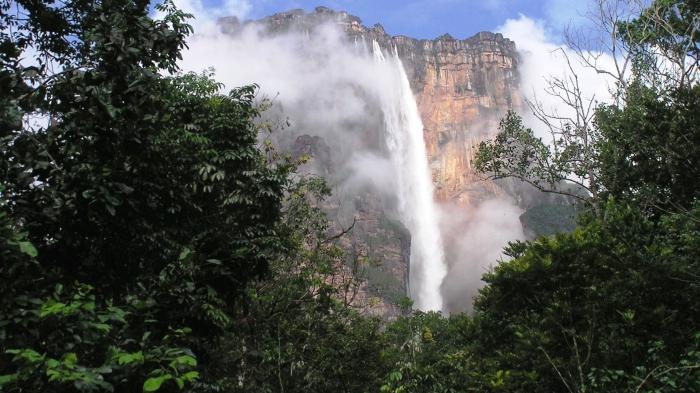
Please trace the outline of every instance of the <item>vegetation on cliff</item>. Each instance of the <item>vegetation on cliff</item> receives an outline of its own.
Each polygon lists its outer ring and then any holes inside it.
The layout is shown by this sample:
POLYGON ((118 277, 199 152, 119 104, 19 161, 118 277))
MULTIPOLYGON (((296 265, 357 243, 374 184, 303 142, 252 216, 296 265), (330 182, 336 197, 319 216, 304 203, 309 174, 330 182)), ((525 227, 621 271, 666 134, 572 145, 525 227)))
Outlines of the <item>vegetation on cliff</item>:
POLYGON ((254 85, 223 93, 210 74, 178 74, 176 63, 190 30, 186 16, 166 0, 159 8, 162 19, 151 19, 148 0, 76 0, 49 2, 0 0, 0 73, 0 336, 0 391, 105 392, 119 391, 264 392, 695 392, 700 390, 700 277, 700 201, 696 172, 700 142, 697 1, 660 0, 621 30, 634 60, 634 75, 620 84, 620 103, 597 108, 593 128, 570 128, 571 135, 594 135, 583 147, 572 137, 555 156, 513 114, 504 120, 498 140, 483 145, 478 157, 483 170, 525 178, 545 188, 575 175, 590 177, 581 184, 592 191, 574 231, 512 244, 505 250, 510 257, 487 274, 472 316, 411 312, 409 302, 401 302, 406 314, 391 323, 364 316, 351 304, 360 283, 348 268, 348 260, 320 207, 328 191, 322 180, 294 177, 295 164, 260 141, 254 85), (657 65, 655 48, 695 64, 695 73, 670 74, 647 80, 657 65), (36 51, 39 63, 28 64, 36 51))

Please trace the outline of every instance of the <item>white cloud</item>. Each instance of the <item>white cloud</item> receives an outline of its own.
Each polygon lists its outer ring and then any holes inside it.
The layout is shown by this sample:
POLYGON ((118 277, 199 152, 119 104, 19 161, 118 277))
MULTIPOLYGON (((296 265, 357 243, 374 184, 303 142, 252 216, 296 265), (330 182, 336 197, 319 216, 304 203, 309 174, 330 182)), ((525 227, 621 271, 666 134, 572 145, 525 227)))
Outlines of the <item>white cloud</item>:
POLYGON ((507 199, 490 199, 468 210, 458 206, 443 206, 441 217, 441 224, 444 232, 449 264, 449 272, 441 287, 449 312, 471 312, 473 308, 472 300, 484 285, 481 277, 500 260, 506 258, 502 251, 509 241, 526 239, 519 218, 523 211, 507 199))
MULTIPOLYGON (((548 82, 552 78, 562 78, 568 76, 576 76, 584 99, 592 99, 599 103, 610 102, 613 81, 608 77, 583 64, 574 51, 561 45, 550 33, 545 22, 532 19, 521 14, 518 19, 510 19, 496 30, 505 36, 515 41, 521 58, 520 71, 521 82, 520 86, 521 94, 531 101, 537 100, 541 102, 546 110, 551 113, 555 112, 563 116, 570 116, 574 114, 572 109, 563 104, 560 99, 546 93, 548 82), (567 58, 570 62, 572 70, 570 70, 567 58)), ((598 65, 611 70, 614 65, 613 58, 607 53, 589 53, 598 57, 598 65)), ((525 123, 536 131, 542 131, 542 127, 527 113, 523 113, 525 123)), ((539 136, 547 137, 550 135, 540 133, 539 136)))
MULTIPOLYGON (((251 13, 253 9, 253 5, 250 0, 222 0, 216 5, 209 3, 205 4, 205 0, 172 0, 177 8, 185 12, 193 15, 195 19, 190 22, 197 31, 211 29, 218 18, 230 16, 235 16, 242 20, 247 18, 251 13)), ((154 15, 157 19, 162 16, 158 12, 154 15)))

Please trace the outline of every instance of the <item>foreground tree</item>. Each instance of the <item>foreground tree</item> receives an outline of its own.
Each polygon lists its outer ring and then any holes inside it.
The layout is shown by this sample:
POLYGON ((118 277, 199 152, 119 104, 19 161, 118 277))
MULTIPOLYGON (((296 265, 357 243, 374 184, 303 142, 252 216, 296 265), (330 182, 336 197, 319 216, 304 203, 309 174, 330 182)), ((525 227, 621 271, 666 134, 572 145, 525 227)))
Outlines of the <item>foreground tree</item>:
POLYGON ((603 196, 612 196, 632 202, 640 206, 643 210, 657 214, 669 212, 687 212, 700 195, 700 186, 698 182, 700 157, 700 85, 680 88, 660 96, 650 87, 634 82, 628 90, 627 105, 623 107, 609 106, 600 108, 597 114, 597 121, 603 138, 599 144, 600 181, 605 186, 603 196))
POLYGON ((3 391, 122 390, 131 391, 181 388, 199 377, 196 358, 206 362, 207 340, 220 335, 229 324, 248 281, 267 274, 270 259, 281 244, 275 233, 290 166, 287 162, 272 164, 258 147, 253 86, 222 95, 208 75, 161 76, 158 70, 177 71, 176 63, 191 28, 185 23, 187 16, 166 2, 158 8, 165 16, 160 20, 150 19, 148 1, 106 0, 99 2, 76 0, 64 2, 4 1, 0 4, 4 26, 1 38, 0 104, 3 115, 0 133, 3 241, 1 320, 0 382, 3 391), (37 51, 38 65, 27 67, 24 59, 31 50, 37 51), (44 124, 35 128, 26 120, 33 115, 44 116, 44 124))
MULTIPOLYGON (((609 202, 605 209, 606 219, 587 218, 572 234, 563 234, 529 243, 515 243, 506 251, 514 260, 501 264, 484 278, 487 284, 476 303, 483 357, 495 351, 500 367, 511 371, 515 391, 606 391, 623 392, 632 386, 640 386, 640 391, 694 391, 700 382, 700 363, 696 357, 698 326, 693 322, 700 318, 700 309, 694 300, 700 293, 697 255, 700 244, 698 221, 687 221, 684 214, 671 215, 656 223, 635 208, 609 202), (672 379, 664 378, 660 370, 680 371, 672 379)), ((697 217, 700 211, 696 205, 692 213, 697 217)))
POLYGON ((531 184, 543 191, 569 194, 595 205, 596 199, 604 201, 608 196, 622 197, 639 204, 644 209, 660 212, 686 210, 698 195, 693 179, 697 177, 698 142, 700 137, 697 118, 700 41, 700 26, 697 22, 698 6, 694 1, 623 2, 616 0, 599 0, 593 22, 602 29, 596 33, 604 38, 599 48, 613 55, 613 68, 606 69, 600 60, 601 54, 590 50, 591 42, 573 34, 568 35, 569 48, 561 51, 569 65, 569 76, 550 79, 547 93, 559 99, 567 114, 549 113, 537 101, 530 105, 535 116, 552 136, 551 143, 535 136, 536 132, 524 126, 518 115, 511 113, 502 121, 498 136, 493 140, 482 143, 476 157, 476 169, 494 178, 514 177, 531 184), (597 105, 593 97, 583 97, 577 75, 571 65, 571 61, 579 61, 614 81, 613 102, 597 105), (579 59, 570 59, 569 53, 577 54, 579 59))
MULTIPOLYGON (((587 162, 593 173, 582 186, 596 186, 587 202, 591 208, 574 232, 512 245, 506 251, 513 259, 500 265, 484 277, 487 284, 476 302, 476 320, 480 337, 474 350, 486 357, 495 350, 497 366, 510 372, 510 391, 615 392, 690 392, 700 389, 697 321, 700 315, 695 299, 698 295, 698 225, 700 218, 697 172, 700 142, 699 111, 697 1, 656 1, 631 20, 603 20, 605 26, 611 27, 629 55, 630 74, 619 78, 618 102, 599 106, 594 115, 592 152, 587 162)), ((503 122, 499 136, 481 146, 477 166, 494 176, 527 176, 546 187, 580 174, 566 166, 568 150, 545 144, 512 113, 503 122)), ((563 140, 561 145, 571 147, 570 140, 563 140)))
POLYGON ((254 392, 358 392, 377 391, 382 376, 380 319, 362 315, 351 306, 359 288, 360 280, 353 275, 342 248, 336 243, 339 234, 329 235, 329 219, 319 206, 330 190, 321 179, 310 178, 299 181, 292 187, 284 206, 284 216, 277 232, 285 245, 271 264, 271 274, 267 279, 251 282, 247 289, 245 309, 241 309, 228 332, 217 341, 214 356, 215 366, 206 371, 218 382, 207 387, 212 391, 254 392))

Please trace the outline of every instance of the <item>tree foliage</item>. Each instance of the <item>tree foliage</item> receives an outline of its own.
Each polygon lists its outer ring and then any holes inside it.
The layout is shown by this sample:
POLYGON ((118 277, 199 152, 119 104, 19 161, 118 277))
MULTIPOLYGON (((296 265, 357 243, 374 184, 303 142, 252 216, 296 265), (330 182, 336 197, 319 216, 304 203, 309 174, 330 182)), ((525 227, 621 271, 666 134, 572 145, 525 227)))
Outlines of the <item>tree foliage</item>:
POLYGON ((582 201, 587 201, 591 194, 589 186, 579 179, 590 178, 593 171, 590 160, 592 153, 574 139, 571 125, 563 127, 566 137, 554 140, 556 145, 553 149, 534 133, 532 129, 525 127, 520 116, 510 110, 499 124, 499 132, 494 139, 481 142, 475 158, 475 167, 477 171, 489 174, 493 179, 514 178, 530 185, 541 191, 570 196, 582 201))
POLYGON ((604 195, 610 195, 637 203, 644 209, 660 212, 687 210, 700 195, 697 181, 700 156, 700 110, 700 85, 679 89, 660 98, 651 88, 634 83, 627 93, 628 99, 626 107, 606 106, 598 110, 597 121, 604 139, 600 144, 600 181, 605 190, 604 195))
POLYGON ((65 2, 2 2, 4 24, 13 28, 2 32, 2 105, 3 121, 0 133, 2 161, 2 199, 4 240, 2 276, 2 357, 0 371, 5 391, 77 389, 81 391, 150 390, 181 388, 199 378, 197 357, 206 357, 206 341, 221 334, 229 324, 248 281, 267 274, 270 260, 281 245, 276 232, 291 163, 270 161, 257 144, 255 86, 245 87, 224 95, 209 75, 163 76, 160 71, 176 72, 176 63, 190 30, 185 16, 168 1, 158 8, 165 16, 160 20, 151 19, 147 1, 114 0, 97 2, 76 0, 65 2), (24 66, 29 50, 38 52, 38 66, 24 66), (45 125, 31 128, 30 116, 43 116, 45 125))
MULTIPOLYGON (((572 234, 562 234, 528 243, 515 243, 506 251, 515 259, 500 265, 484 278, 487 284, 476 303, 482 329, 487 333, 481 339, 486 348, 508 354, 502 357, 505 364, 533 378, 521 381, 521 388, 533 391, 559 391, 563 385, 567 391, 588 391, 591 377, 608 368, 619 370, 627 376, 641 366, 651 369, 666 364, 673 364, 694 345, 697 328, 694 324, 700 313, 694 298, 700 288, 697 276, 698 263, 693 256, 698 252, 697 222, 688 223, 681 215, 670 216, 656 224, 636 209, 611 202, 605 206, 606 220, 588 218, 572 234)), ((605 385, 605 391, 625 391, 613 382, 621 383, 624 377, 605 385)), ((690 374, 684 383, 694 386, 696 374, 690 374)), ((660 385, 658 381, 648 381, 647 389, 660 385)))
MULTIPOLYGON (((485 276, 474 315, 409 312, 391 322, 365 316, 353 308, 355 296, 364 289, 338 240, 346 233, 332 233, 321 206, 329 191, 322 180, 292 175, 296 164, 273 150, 259 133, 256 86, 241 87, 226 94, 210 73, 178 75, 176 63, 190 30, 186 16, 168 1, 159 6, 160 20, 150 17, 148 0, 0 1, 0 57, 0 316, 0 390, 9 391, 375 392, 692 392, 700 390, 699 292, 700 214, 697 181, 699 88, 691 72, 682 83, 655 83, 640 76, 658 65, 648 58, 656 49, 697 60, 696 1, 657 1, 636 19, 617 26, 633 52, 637 77, 620 85, 622 101, 595 109, 595 121, 586 114, 578 122, 549 124, 559 138, 549 147, 513 113, 506 115, 496 139, 481 145, 476 166, 496 176, 515 176, 545 190, 576 195, 590 206, 573 232, 513 243, 506 250, 509 257, 485 276)), ((560 88, 578 91, 576 78, 560 82, 560 88)))
POLYGON ((360 284, 345 264, 344 252, 328 232, 330 222, 319 206, 330 191, 321 179, 309 178, 300 181, 291 187, 283 209, 284 215, 277 232, 285 244, 272 263, 270 277, 250 283, 247 288, 245 309, 240 310, 233 322, 233 326, 216 342, 215 367, 209 370, 217 383, 208 387, 235 392, 364 392, 378 386, 383 368, 380 360, 381 336, 379 319, 365 317, 350 306, 360 284))
POLYGON ((593 55, 569 36, 569 51, 561 51, 569 66, 569 76, 551 78, 545 90, 551 96, 559 100, 563 112, 548 113, 538 101, 529 103, 534 116, 539 121, 540 133, 549 132, 552 137, 551 143, 535 137, 536 133, 523 125, 518 115, 510 112, 501 123, 496 139, 482 143, 476 157, 476 169, 494 178, 513 177, 527 182, 544 191, 569 194, 587 200, 589 196, 604 200, 611 195, 634 199, 645 208, 654 208, 658 211, 685 209, 696 195, 687 177, 694 177, 697 137, 698 76, 700 77, 698 43, 700 28, 697 21, 698 5, 695 1, 672 0, 647 3, 633 1, 626 5, 617 0, 600 0, 597 7, 600 13, 593 22, 608 30, 597 33, 610 33, 608 46, 614 56, 615 71, 601 68, 593 55), (602 104, 582 93, 577 75, 568 53, 578 54, 582 63, 613 79, 617 88, 613 93, 614 102, 602 104), (641 14, 629 15, 623 11, 638 9, 641 14), (565 184, 575 185, 573 193, 565 184))
POLYGON ((597 106, 590 133, 593 154, 565 153, 574 145, 570 139, 555 138, 553 147, 544 143, 513 114, 507 115, 495 140, 483 143, 477 156, 477 167, 493 176, 523 177, 537 185, 548 185, 554 192, 557 179, 569 182, 586 174, 558 164, 572 159, 586 158, 585 164, 590 170, 585 183, 596 190, 588 197, 588 210, 573 233, 540 238, 535 241, 511 244, 506 251, 512 260, 501 263, 484 278, 486 285, 476 301, 477 349, 482 356, 494 357, 499 368, 510 370, 510 391, 637 392, 696 391, 700 382, 697 343, 699 311, 694 301, 699 287, 696 262, 700 216, 697 185, 698 107, 697 53, 697 1, 654 1, 637 17, 615 25, 631 55, 632 75, 619 83, 618 102, 597 106))

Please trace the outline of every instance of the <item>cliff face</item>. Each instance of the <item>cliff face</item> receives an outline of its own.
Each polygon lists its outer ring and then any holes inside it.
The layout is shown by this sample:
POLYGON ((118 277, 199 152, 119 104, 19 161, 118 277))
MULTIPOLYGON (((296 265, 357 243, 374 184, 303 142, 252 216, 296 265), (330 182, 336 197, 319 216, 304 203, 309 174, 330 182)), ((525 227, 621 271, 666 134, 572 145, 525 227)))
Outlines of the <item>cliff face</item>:
POLYGON ((402 56, 405 64, 410 64, 414 70, 413 84, 425 129, 424 134, 431 162, 438 200, 454 201, 464 206, 480 199, 480 192, 496 193, 496 188, 489 184, 479 184, 472 170, 475 150, 480 142, 495 135, 499 120, 507 109, 520 105, 516 77, 517 57, 513 43, 499 35, 481 33, 467 40, 455 40, 448 36, 444 36, 434 41, 423 41, 424 52, 417 62, 413 53, 402 56))
POLYGON ((456 39, 447 34, 432 40, 419 40, 403 36, 389 36, 380 24, 369 28, 363 25, 360 19, 345 12, 338 12, 319 6, 313 13, 306 13, 301 10, 295 10, 267 17, 261 21, 273 32, 279 32, 300 29, 308 33, 320 24, 329 22, 340 25, 348 34, 351 42, 370 47, 374 39, 386 50, 396 49, 409 77, 422 117, 425 129, 424 134, 430 160, 438 200, 454 202, 466 207, 478 202, 487 194, 501 193, 500 189, 489 182, 479 181, 472 170, 475 150, 480 142, 495 135, 499 120, 509 108, 518 108, 523 104, 518 92, 518 57, 514 42, 498 34, 483 31, 468 39, 456 39))
MULTIPOLYGON (((438 200, 454 202, 466 207, 482 199, 484 193, 492 194, 500 191, 489 182, 479 182, 472 169, 475 151, 480 142, 495 135, 499 120, 507 110, 522 105, 517 90, 517 54, 514 43, 498 34, 483 32, 468 39, 457 40, 446 34, 434 40, 416 40, 401 36, 387 38, 386 47, 395 46, 410 78, 424 125, 424 135, 429 156, 438 200)), ((370 30, 375 33, 384 31, 379 25, 370 30)))
MULTIPOLYGON (((485 32, 461 40, 445 35, 433 40, 419 40, 403 36, 391 36, 379 25, 365 27, 360 19, 344 12, 338 12, 319 6, 313 13, 297 10, 276 14, 255 22, 262 26, 267 34, 280 34, 293 31, 308 35, 316 34, 320 25, 331 23, 346 31, 349 45, 371 47, 374 40, 386 51, 396 50, 404 65, 424 123, 424 135, 438 201, 469 210, 482 200, 504 192, 492 182, 481 181, 472 170, 474 155, 479 143, 495 135, 499 120, 507 110, 522 105, 517 92, 517 76, 518 58, 514 43, 501 35, 485 32)), ((409 261, 410 237, 397 219, 387 214, 386 206, 396 202, 383 200, 370 191, 350 196, 339 195, 325 207, 339 231, 355 220, 355 227, 342 245, 355 257, 359 256, 370 262, 363 269, 367 282, 360 297, 363 306, 372 305, 375 313, 390 317, 398 314, 395 299, 406 293, 409 261)), ((310 156, 321 173, 333 173, 334 155, 319 137, 303 135, 294 142, 293 150, 310 156)), ((219 21, 226 32, 234 34, 244 26, 233 17, 219 21)), ((377 118, 377 124, 381 124, 381 114, 367 114, 377 118)))

